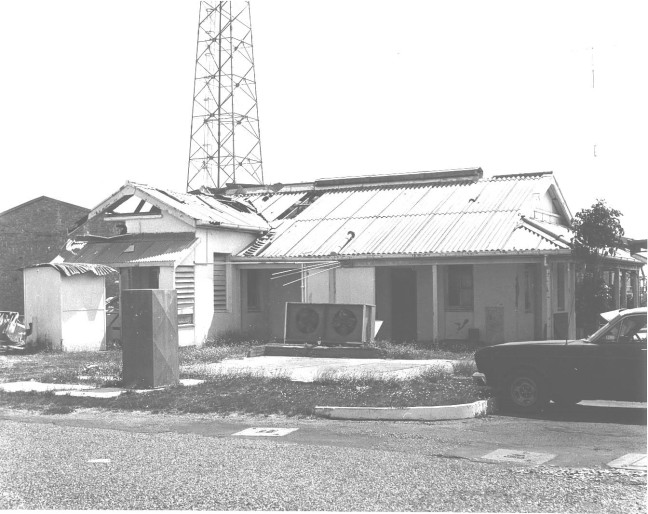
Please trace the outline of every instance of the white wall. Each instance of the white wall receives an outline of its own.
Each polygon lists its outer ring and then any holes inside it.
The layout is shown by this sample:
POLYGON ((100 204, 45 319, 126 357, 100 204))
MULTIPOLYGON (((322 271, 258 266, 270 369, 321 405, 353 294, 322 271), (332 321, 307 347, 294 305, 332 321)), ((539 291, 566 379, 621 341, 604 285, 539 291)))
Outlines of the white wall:
POLYGON ((105 348, 106 323, 105 300, 105 279, 89 273, 61 278, 62 322, 62 345, 64 351, 97 351, 105 348))
POLYGON ((42 267, 23 269, 25 318, 26 323, 33 323, 32 332, 28 338, 28 342, 35 342, 47 345, 54 349, 61 349, 62 330, 61 325, 61 274, 53 268, 42 267))
MULTIPOLYGON (((251 244, 256 238, 258 234, 222 229, 197 229, 196 234, 199 240, 194 255, 196 264, 206 264, 213 265, 213 254, 237 254, 251 244)), ((239 268, 233 265, 227 265, 228 280, 227 285, 228 307, 226 312, 214 311, 207 337, 212 337, 230 331, 238 331, 243 329, 241 314, 242 307, 241 298, 241 282, 239 268)), ((208 294, 206 288, 201 295, 201 302, 207 301, 207 294, 213 310, 213 266, 210 271, 205 270, 205 274, 212 274, 211 289, 208 294)))
POLYGON ((355 268, 339 268, 335 270, 335 303, 362 304, 376 305, 375 274, 375 267, 357 267, 355 268))
POLYGON ((474 293, 474 327, 480 329, 480 336, 483 341, 491 343, 506 341, 521 341, 534 339, 534 318, 535 304, 528 312, 525 307, 525 264, 482 264, 473 266, 474 293), (497 327, 501 313, 503 324, 500 331, 497 327))
POLYGON ((297 278, 292 274, 284 279, 272 279, 272 274, 282 270, 278 269, 272 269, 259 271, 260 301, 260 309, 250 312, 247 308, 247 276, 248 270, 241 270, 241 290, 242 330, 262 331, 267 336, 281 339, 284 335, 285 315, 285 302, 301 302, 301 288, 299 282, 283 285, 297 278))
POLYGON ((132 219, 124 220, 128 233, 136 234, 143 233, 159 233, 182 232, 193 232, 195 229, 193 225, 183 221, 172 215, 166 211, 162 211, 161 217, 156 217, 132 219))
POLYGON ((233 230, 219 229, 206 229, 200 228, 196 230, 196 236, 199 240, 195 252, 195 258, 196 262, 213 262, 213 253, 231 254, 233 255, 238 253, 255 241, 258 235, 257 233, 239 232, 233 230))
POLYGON ((194 306, 194 337, 195 343, 191 343, 199 346, 203 345, 207 338, 211 327, 214 316, 213 281, 213 264, 196 264, 194 268, 195 301, 194 306))

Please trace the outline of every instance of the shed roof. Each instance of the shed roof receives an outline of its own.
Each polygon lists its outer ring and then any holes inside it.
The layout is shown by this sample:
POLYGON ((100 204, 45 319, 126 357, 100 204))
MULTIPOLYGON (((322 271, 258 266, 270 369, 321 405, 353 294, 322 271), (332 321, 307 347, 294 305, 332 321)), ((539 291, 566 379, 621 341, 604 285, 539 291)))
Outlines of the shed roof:
POLYGON ((63 275, 67 277, 89 273, 99 276, 105 276, 118 271, 106 265, 101 264, 79 263, 51 262, 49 263, 43 263, 27 266, 24 269, 47 267, 53 268, 63 275))
MULTIPOLYGON (((259 258, 351 257, 370 256, 409 256, 488 253, 497 252, 562 252, 570 250, 568 242, 553 234, 540 230, 525 219, 524 215, 532 212, 535 198, 551 190, 561 203, 562 198, 552 172, 496 176, 485 179, 473 169, 453 174, 443 171, 439 181, 429 174, 418 178, 406 175, 406 180, 359 181, 355 183, 349 179, 328 182, 305 193, 281 192, 246 193, 245 198, 267 216, 274 228, 238 255, 259 258)), ((569 214, 565 204, 561 211, 569 214)))
POLYGON ((193 233, 158 233, 156 234, 128 234, 106 238, 95 236, 81 236, 68 240, 65 247, 60 256, 65 262, 98 264, 107 263, 115 267, 121 267, 135 264, 170 263, 176 263, 184 258, 197 242, 193 233))

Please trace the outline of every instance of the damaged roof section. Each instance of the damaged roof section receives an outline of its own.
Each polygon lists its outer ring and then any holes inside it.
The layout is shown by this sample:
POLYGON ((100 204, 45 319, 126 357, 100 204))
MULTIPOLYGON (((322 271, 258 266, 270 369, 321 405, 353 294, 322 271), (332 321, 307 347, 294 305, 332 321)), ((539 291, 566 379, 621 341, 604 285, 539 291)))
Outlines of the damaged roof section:
MULTIPOLYGON (((335 255, 339 257, 382 256, 404 256, 489 253, 496 252, 552 252, 569 251, 569 244, 554 235, 540 231, 524 221, 522 217, 540 194, 558 190, 553 174, 548 172, 500 176, 484 179, 480 169, 400 175, 322 180, 315 183, 310 203, 293 215, 278 216, 271 219, 273 230, 263 235, 239 255, 260 258, 302 258, 335 255)), ((297 201, 283 213, 310 198, 303 191, 298 194, 282 190, 276 193, 245 194, 246 199, 256 206, 266 202, 282 206, 271 212, 278 213, 291 200, 297 201)), ((555 218, 564 219, 564 215, 556 214, 555 218)))
POLYGON ((68 240, 58 259, 69 263, 83 263, 98 264, 108 262, 117 267, 148 263, 176 263, 184 259, 193 248, 198 240, 193 233, 159 233, 155 234, 128 234, 106 238, 94 236, 83 236, 68 240))
POLYGON ((59 272, 60 274, 68 277, 76 275, 80 275, 88 273, 98 276, 107 276, 118 271, 106 265, 101 264, 79 263, 52 262, 50 263, 42 263, 28 266, 22 269, 50 267, 53 268, 59 272))
POLYGON ((88 219, 101 215, 114 220, 142 217, 159 216, 164 210, 193 226, 208 226, 260 232, 266 231, 269 227, 264 217, 257 212, 254 206, 242 198, 236 198, 219 195, 196 193, 181 193, 128 181, 120 190, 91 211, 88 215, 88 219))

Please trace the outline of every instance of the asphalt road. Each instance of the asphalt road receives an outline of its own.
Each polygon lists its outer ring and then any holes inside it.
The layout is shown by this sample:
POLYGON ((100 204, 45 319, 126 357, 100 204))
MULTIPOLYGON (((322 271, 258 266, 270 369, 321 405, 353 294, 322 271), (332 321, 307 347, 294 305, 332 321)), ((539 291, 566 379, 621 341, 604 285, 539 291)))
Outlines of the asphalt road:
POLYGON ((581 406, 568 411, 552 410, 537 418, 494 416, 483 419, 427 423, 405 422, 350 422, 272 417, 169 416, 85 411, 63 416, 46 416, 6 411, 0 413, 0 509, 110 509, 287 510, 515 512, 646 512, 646 472, 610 469, 606 463, 627 454, 646 454, 646 410, 581 406), (298 429, 279 437, 234 435, 251 427, 298 429), (487 457, 498 450, 508 461, 498 461, 487 457), (524 458, 550 460, 532 462, 524 458))

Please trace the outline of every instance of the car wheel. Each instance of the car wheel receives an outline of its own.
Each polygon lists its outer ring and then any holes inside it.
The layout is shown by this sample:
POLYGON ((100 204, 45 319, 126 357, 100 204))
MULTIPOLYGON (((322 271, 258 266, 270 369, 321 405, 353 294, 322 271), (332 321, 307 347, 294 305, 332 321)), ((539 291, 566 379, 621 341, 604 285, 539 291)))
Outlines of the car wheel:
POLYGON ((518 412, 524 412, 528 413, 540 411, 546 406, 549 401, 545 381, 536 373, 529 370, 521 370, 512 374, 507 381, 505 387, 505 405, 518 412))

